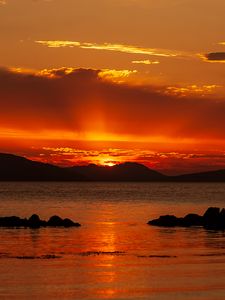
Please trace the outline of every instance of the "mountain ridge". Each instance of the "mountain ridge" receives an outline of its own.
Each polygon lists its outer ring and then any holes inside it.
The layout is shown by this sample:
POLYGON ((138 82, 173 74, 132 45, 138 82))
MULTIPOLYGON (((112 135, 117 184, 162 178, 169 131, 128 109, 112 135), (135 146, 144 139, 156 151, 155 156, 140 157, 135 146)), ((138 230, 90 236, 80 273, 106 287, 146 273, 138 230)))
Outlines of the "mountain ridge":
POLYGON ((0 181, 146 181, 181 182, 225 182, 225 170, 222 169, 215 171, 202 172, 182 175, 170 176, 165 175, 155 170, 149 168, 142 164, 135 162, 125 162, 111 167, 107 166, 100 166, 92 164, 85 166, 60 167, 47 163, 33 161, 23 157, 8 153, 0 153, 0 181))

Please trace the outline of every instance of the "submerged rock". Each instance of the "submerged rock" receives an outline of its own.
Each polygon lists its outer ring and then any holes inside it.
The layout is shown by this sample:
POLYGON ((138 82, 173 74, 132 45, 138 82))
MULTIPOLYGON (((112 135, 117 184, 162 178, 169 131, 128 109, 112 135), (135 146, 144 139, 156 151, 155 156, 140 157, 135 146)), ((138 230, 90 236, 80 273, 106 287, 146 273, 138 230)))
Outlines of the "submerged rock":
POLYGON ((182 218, 179 218, 173 215, 167 215, 161 216, 157 219, 151 220, 147 223, 150 225, 168 227, 185 227, 198 226, 202 226, 207 229, 225 229, 225 211, 224 207, 220 212, 220 208, 214 207, 209 207, 206 211, 203 216, 200 216, 196 214, 191 213, 182 218))
POLYGON ((75 227, 82 226, 78 223, 76 223, 71 220, 67 218, 63 219, 58 216, 53 216, 46 222, 45 220, 41 220, 39 216, 37 214, 33 214, 29 219, 24 218, 24 219, 21 218, 16 216, 6 217, 0 217, 0 227, 13 227, 17 228, 24 227, 32 228, 49 227, 75 227))

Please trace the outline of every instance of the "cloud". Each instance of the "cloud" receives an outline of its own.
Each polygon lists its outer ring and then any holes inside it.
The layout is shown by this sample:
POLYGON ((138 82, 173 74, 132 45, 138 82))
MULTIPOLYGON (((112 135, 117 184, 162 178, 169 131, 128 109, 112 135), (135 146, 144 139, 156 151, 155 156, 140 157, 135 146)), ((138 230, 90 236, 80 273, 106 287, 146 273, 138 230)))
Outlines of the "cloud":
MULTIPOLYGON (((128 78, 128 77, 137 73, 137 70, 124 70, 106 69, 98 70, 90 69, 86 69, 88 73, 90 71, 96 72, 95 74, 100 78, 108 79, 109 80, 119 82, 123 81, 124 78, 128 78)), ((78 70, 79 69, 70 67, 71 68, 61 67, 63 68, 49 69, 45 69, 40 71, 35 74, 38 76, 42 76, 50 78, 59 78, 68 75, 77 74, 78 70)), ((15 68, 17 69, 12 68, 11 71, 22 73, 21 69, 15 68)), ((26 71, 29 72, 31 71, 26 71)))
POLYGON ((206 152, 197 150, 187 151, 162 151, 156 150, 156 151, 133 148, 132 149, 126 148, 109 148, 93 149, 66 147, 43 147, 30 150, 26 150, 22 154, 31 159, 63 166, 80 165, 86 165, 92 163, 100 165, 105 165, 122 163, 128 161, 138 162, 146 165, 163 173, 173 175, 179 173, 190 173, 204 171, 223 169, 225 168, 225 151, 220 151, 206 152))
POLYGON ((156 65, 161 63, 158 61, 143 60, 135 60, 131 62, 134 64, 141 64, 152 65, 156 65))
POLYGON ((225 140, 225 101, 218 101, 208 97, 202 98, 195 95, 188 95, 184 98, 167 92, 167 87, 143 86, 137 86, 121 82, 116 82, 110 78, 116 74, 115 70, 102 70, 67 68, 44 70, 37 73, 17 72, 7 69, 0 69, 0 124, 1 132, 10 133, 16 137, 18 132, 30 132, 29 138, 43 138, 45 132, 49 133, 44 138, 56 139, 119 140, 132 140, 154 141, 165 143, 178 140, 191 140, 195 139, 212 140, 225 140))
POLYGON ((211 52, 213 53, 204 54, 206 55, 202 56, 203 60, 209 62, 215 62, 224 63, 225 61, 225 52, 211 52))
POLYGON ((198 95, 204 97, 207 95, 213 95, 215 90, 216 89, 220 88, 223 86, 212 84, 214 85, 201 85, 203 86, 195 85, 190 85, 181 87, 177 86, 170 86, 166 88, 166 93, 171 94, 178 95, 176 96, 186 97, 192 95, 198 95))
POLYGON ((84 49, 102 50, 120 52, 130 54, 138 54, 151 56, 166 57, 174 57, 180 56, 184 55, 180 52, 172 50, 157 49, 151 48, 147 48, 139 47, 131 45, 116 44, 108 43, 103 43, 103 44, 84 42, 74 41, 46 40, 39 40, 34 42, 46 46, 50 48, 56 48, 67 47, 72 48, 76 47, 84 49))

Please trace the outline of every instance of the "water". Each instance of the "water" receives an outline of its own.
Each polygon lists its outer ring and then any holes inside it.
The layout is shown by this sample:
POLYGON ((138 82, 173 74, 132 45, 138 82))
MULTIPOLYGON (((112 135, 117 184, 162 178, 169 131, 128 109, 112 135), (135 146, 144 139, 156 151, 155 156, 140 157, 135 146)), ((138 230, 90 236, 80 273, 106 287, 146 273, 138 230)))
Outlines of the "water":
POLYGON ((190 212, 202 213, 210 206, 225 207, 225 184, 157 183, 7 183, 0 183, 0 216, 13 215, 27 217, 34 213, 38 213, 42 219, 47 219, 52 215, 57 214, 63 217, 68 217, 83 224, 81 228, 0 229, 0 299, 98 299, 129 299, 178 300, 194 299, 209 300, 225 299, 225 232, 208 231, 200 228, 159 228, 146 225, 147 221, 160 215, 169 213, 182 216, 190 212))

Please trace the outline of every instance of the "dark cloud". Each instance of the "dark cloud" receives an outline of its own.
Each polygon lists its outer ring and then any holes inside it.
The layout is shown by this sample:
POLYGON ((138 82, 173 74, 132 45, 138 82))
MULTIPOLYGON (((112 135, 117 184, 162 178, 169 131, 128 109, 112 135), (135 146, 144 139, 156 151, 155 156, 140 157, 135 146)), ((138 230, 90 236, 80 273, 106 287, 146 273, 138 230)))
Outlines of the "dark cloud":
POLYGON ((225 61, 225 52, 212 52, 214 53, 209 53, 205 55, 206 59, 209 61, 225 61))
POLYGON ((213 99, 188 97, 182 98, 173 95, 169 95, 155 87, 142 87, 112 82, 101 77, 101 70, 83 69, 69 69, 63 68, 58 70, 46 71, 39 75, 18 73, 5 69, 0 69, 0 127, 25 130, 38 131, 62 130, 73 132, 90 132, 103 131, 107 133, 143 136, 163 136, 175 138, 205 138, 210 139, 225 138, 225 102, 213 99))

